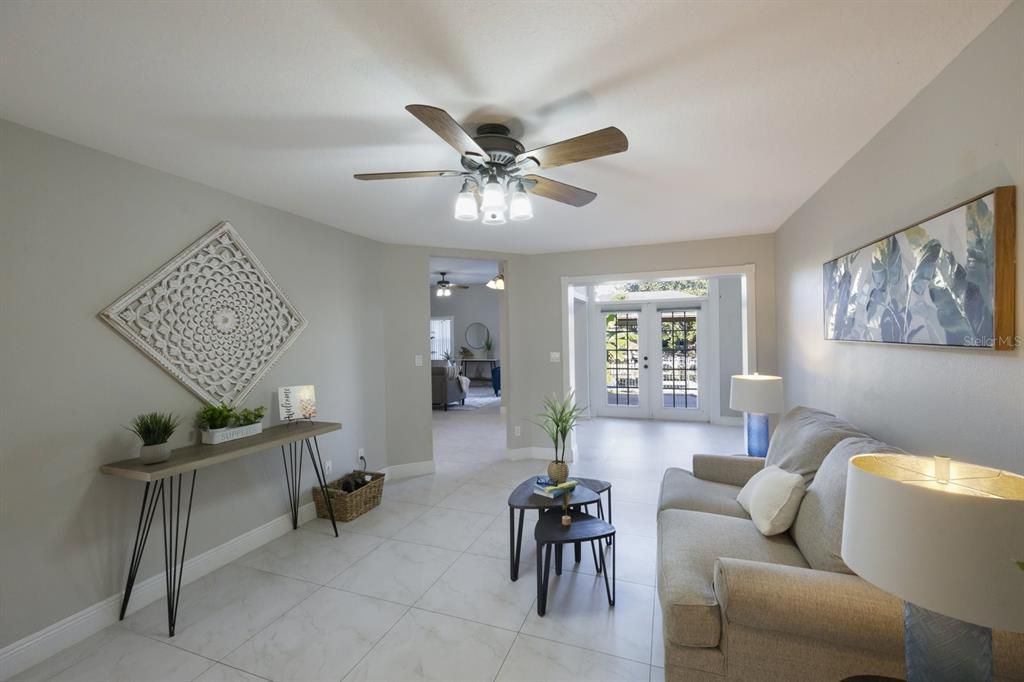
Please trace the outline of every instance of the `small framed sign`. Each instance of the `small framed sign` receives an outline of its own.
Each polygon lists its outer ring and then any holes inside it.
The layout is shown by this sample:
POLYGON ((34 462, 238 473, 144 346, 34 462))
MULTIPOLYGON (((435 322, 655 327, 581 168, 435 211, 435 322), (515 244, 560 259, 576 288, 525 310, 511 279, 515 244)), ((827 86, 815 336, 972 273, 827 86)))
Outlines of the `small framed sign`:
POLYGON ((316 417, 316 405, 315 390, 313 385, 278 387, 279 419, 283 421, 291 421, 300 419, 311 420, 316 417))

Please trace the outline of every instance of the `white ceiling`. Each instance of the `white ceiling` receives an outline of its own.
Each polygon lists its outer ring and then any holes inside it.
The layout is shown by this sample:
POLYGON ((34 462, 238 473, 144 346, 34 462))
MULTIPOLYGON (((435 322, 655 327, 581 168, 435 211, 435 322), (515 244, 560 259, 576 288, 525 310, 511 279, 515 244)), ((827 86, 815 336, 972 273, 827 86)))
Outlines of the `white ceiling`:
POLYGON ((109 2, 8 2, 0 3, 0 117, 344 229, 384 241, 529 253, 680 240, 774 231, 1007 6, 1006 0, 758 2, 109 2), (537 198, 533 222, 493 227, 456 222, 451 215, 458 178, 363 183, 351 179, 354 172, 457 168, 457 154, 402 108, 409 103, 439 105, 465 124, 509 120, 528 149, 613 124, 628 134, 631 149, 622 154, 541 173, 599 193, 592 205, 578 209, 537 198))
POLYGON ((498 263, 492 260, 488 260, 442 257, 431 257, 429 262, 430 270, 430 283, 434 284, 440 279, 439 272, 445 272, 447 280, 457 284, 484 284, 496 276, 499 270, 498 263))

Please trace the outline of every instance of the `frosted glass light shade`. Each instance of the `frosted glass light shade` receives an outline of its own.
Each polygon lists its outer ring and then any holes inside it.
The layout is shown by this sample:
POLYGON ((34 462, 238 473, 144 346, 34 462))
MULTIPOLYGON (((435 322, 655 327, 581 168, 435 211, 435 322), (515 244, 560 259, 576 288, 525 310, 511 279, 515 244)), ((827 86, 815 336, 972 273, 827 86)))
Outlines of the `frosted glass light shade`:
POLYGON ((464 221, 475 221, 478 217, 478 212, 476 199, 473 193, 469 191, 464 191, 459 193, 455 203, 454 216, 457 220, 464 221))
POLYGON ((504 213, 506 209, 504 189, 499 181, 492 179, 485 184, 482 197, 481 208, 485 214, 485 219, 488 214, 492 214, 498 212, 504 213))
POLYGON ((500 225, 506 223, 505 213, 503 209, 483 209, 484 216, 482 220, 482 224, 493 225, 500 225))
POLYGON ((909 603, 949 617, 990 628, 1024 633, 1024 574, 1016 562, 1024 560, 1024 477, 1004 471, 952 460, 948 484, 936 480, 934 458, 887 454, 866 454, 853 457, 849 462, 841 554, 848 566, 865 580, 909 603))
POLYGON ((503 274, 499 274, 490 280, 486 283, 486 287, 491 289, 503 291, 505 288, 505 283, 503 274))
POLYGON ((731 376, 730 408, 737 411, 761 414, 773 414, 782 412, 784 408, 783 382, 781 377, 769 375, 752 374, 754 375, 735 375, 731 376))
POLYGON ((512 221, 520 221, 532 219, 533 213, 531 200, 520 182, 514 192, 512 193, 509 208, 509 216, 512 221))

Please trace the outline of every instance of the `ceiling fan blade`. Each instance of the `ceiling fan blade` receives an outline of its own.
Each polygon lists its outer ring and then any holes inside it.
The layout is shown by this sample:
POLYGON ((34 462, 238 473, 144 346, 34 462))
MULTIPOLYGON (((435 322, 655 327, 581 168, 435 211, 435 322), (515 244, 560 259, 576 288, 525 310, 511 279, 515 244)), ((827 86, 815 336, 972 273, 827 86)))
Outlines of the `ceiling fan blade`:
POLYGON ((446 170, 432 170, 430 171, 416 171, 373 173, 354 174, 353 178, 360 180, 375 180, 398 179, 428 177, 449 177, 462 175, 464 171, 446 170))
POLYGON ((623 132, 614 126, 565 140, 519 154, 515 161, 519 163, 531 158, 542 168, 548 168, 560 166, 622 152, 628 150, 628 141, 623 132))
POLYGON ((466 131, 443 109, 426 105, 413 104, 406 106, 407 110, 454 148, 463 156, 467 156, 483 161, 490 161, 491 159, 487 152, 478 145, 470 134, 466 131))
POLYGON ((525 175, 523 179, 528 191, 539 196, 556 201, 578 207, 582 207, 594 200, 598 194, 584 189, 535 175, 525 175))

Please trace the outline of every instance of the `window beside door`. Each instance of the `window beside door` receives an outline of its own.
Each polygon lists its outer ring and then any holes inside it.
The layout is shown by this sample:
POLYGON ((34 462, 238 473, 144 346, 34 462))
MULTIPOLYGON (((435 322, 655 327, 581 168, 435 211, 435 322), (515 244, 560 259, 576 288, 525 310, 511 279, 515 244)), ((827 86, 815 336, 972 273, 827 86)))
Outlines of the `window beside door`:
POLYGON ((430 318, 430 352, 431 360, 444 360, 446 357, 454 357, 453 338, 453 318, 449 317, 430 318))

